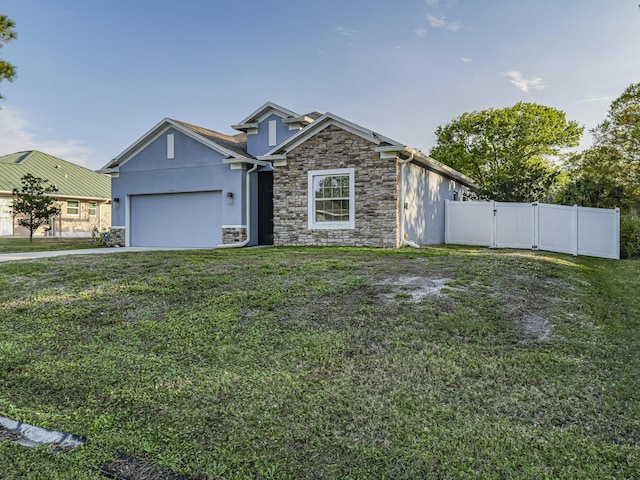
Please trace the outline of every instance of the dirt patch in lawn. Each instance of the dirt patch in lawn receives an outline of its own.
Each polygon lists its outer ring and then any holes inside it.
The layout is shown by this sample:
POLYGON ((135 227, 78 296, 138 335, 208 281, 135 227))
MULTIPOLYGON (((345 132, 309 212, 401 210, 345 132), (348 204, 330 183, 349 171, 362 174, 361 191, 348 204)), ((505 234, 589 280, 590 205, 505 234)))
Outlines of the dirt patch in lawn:
POLYGON ((129 457, 123 455, 113 461, 105 463, 95 469, 105 476, 113 479, 124 480, 191 480, 189 479, 166 471, 160 470, 145 462, 129 457))
POLYGON ((13 432, 1 425, 0 426, 0 441, 3 441, 16 442, 25 438, 21 435, 13 432))
POLYGON ((527 343, 531 339, 539 341, 547 341, 551 335, 552 325, 548 319, 540 315, 531 312, 527 312, 520 321, 518 325, 529 338, 523 342, 527 343))
POLYGON ((444 296, 442 291, 452 279, 450 278, 433 278, 421 276, 411 276, 409 275, 405 276, 391 277, 375 284, 377 286, 389 287, 391 291, 383 293, 382 296, 388 304, 401 300, 405 300, 413 302, 419 302, 428 297, 434 297, 444 296))

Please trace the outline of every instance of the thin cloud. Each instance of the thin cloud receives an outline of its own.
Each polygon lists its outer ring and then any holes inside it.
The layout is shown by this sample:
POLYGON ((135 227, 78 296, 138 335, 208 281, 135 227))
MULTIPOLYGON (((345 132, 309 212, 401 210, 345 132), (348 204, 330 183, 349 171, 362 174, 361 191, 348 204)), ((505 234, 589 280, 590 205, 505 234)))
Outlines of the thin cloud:
POLYGON ((581 100, 577 103, 594 103, 609 102, 614 98, 613 95, 604 95, 606 96, 594 97, 589 97, 581 100))
POLYGON ((440 1, 438 0, 426 0, 427 6, 434 8, 438 7, 440 3, 440 1))
POLYGON ((20 112, 9 107, 4 107, 0 113, 0 155, 4 155, 21 151, 38 150, 71 162, 91 168, 91 150, 80 141, 76 140, 68 140, 62 141, 37 139, 35 134, 31 131, 29 123, 20 112))
POLYGON ((473 60, 473 58, 467 57, 463 57, 459 59, 464 63, 471 63, 473 60))
POLYGON ((354 29, 346 28, 345 28, 341 26, 337 26, 334 30, 343 35, 348 36, 358 35, 363 33, 362 31, 354 29))
POLYGON ((524 93, 529 93, 531 89, 538 90, 542 90, 547 86, 543 84, 542 78, 536 77, 525 78, 521 71, 508 71, 503 74, 511 79, 511 83, 517 88, 524 93))
POLYGON ((419 37, 423 38, 427 36, 427 32, 426 28, 422 27, 419 27, 415 29, 415 35, 419 37))
POLYGON ((428 20, 431 27, 436 28, 440 28, 445 26, 446 25, 444 16, 440 16, 438 17, 431 15, 427 15, 428 20))
POLYGON ((432 28, 443 28, 452 32, 456 32, 460 29, 461 25, 459 22, 447 22, 444 15, 436 16, 428 14, 427 17, 429 23, 432 28))

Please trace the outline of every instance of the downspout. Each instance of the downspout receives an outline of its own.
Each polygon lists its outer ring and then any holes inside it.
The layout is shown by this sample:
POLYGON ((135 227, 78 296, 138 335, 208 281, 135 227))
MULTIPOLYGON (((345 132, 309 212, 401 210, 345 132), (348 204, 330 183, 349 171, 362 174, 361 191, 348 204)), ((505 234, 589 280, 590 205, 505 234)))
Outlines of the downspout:
POLYGON ((413 151, 408 158, 404 160, 400 159, 400 225, 400 229, 401 243, 409 246, 415 248, 420 248, 420 246, 414 242, 410 240, 404 238, 405 233, 404 194, 404 181, 406 167, 405 167, 408 163, 412 161, 414 157, 413 151))
POLYGON ((251 221, 251 188, 250 181, 251 177, 250 174, 254 172, 258 169, 259 165, 255 164, 251 169, 247 171, 246 176, 246 223, 247 227, 246 232, 246 239, 242 242, 230 244, 221 244, 216 247, 218 248, 234 248, 243 247, 247 245, 250 241, 251 221))

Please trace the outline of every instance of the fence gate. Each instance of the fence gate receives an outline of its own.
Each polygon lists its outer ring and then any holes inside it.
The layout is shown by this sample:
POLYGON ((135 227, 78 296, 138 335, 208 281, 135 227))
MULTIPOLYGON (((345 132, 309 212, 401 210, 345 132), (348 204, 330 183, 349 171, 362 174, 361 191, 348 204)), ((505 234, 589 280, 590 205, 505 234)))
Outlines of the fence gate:
POLYGON ((467 202, 446 200, 445 205, 445 244, 462 244, 509 248, 534 249, 556 252, 619 259, 619 210, 564 206, 540 203, 484 202, 467 202))

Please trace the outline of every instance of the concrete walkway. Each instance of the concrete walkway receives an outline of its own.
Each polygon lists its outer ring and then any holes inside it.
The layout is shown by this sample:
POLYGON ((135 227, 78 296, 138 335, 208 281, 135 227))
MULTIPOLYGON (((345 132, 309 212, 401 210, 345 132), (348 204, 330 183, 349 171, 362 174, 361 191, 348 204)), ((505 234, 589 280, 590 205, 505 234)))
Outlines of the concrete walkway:
POLYGON ((0 254, 0 263, 9 261, 28 260, 53 257, 67 255, 83 255, 106 254, 111 254, 131 252, 152 251, 188 250, 194 250, 194 248, 144 247, 109 247, 107 248, 100 248, 73 250, 45 251, 33 252, 14 253, 0 254))

